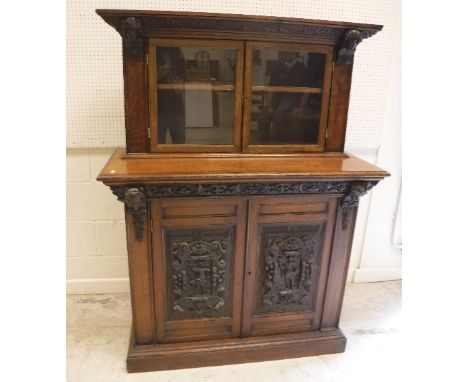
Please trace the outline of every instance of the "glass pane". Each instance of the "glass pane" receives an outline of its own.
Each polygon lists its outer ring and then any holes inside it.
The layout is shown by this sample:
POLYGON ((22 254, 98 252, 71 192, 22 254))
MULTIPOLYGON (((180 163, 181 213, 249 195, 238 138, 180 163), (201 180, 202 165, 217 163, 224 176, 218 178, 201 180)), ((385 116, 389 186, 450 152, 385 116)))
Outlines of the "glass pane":
POLYGON ((157 47, 156 52, 157 103, 157 120, 158 144, 198 144, 202 145, 219 144, 233 145, 233 138, 235 99, 235 81, 236 49, 185 47, 157 47))
POLYGON ((300 144, 318 144, 322 97, 322 90, 326 58, 326 54, 303 51, 288 51, 268 49, 253 49, 252 72, 253 77, 251 122, 250 131, 250 144, 257 145, 300 144))

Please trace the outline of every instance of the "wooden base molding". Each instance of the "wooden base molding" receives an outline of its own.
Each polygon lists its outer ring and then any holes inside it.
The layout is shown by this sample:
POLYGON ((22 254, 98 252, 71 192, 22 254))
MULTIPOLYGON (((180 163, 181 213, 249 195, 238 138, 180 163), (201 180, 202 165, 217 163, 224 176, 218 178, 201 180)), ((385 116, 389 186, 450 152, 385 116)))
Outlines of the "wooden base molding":
POLYGON ((346 338, 340 329, 333 330, 268 336, 207 341, 135 346, 133 334, 130 339, 130 346, 127 359, 127 372, 139 372, 201 367, 265 361, 339 353, 344 352, 346 345, 346 338))

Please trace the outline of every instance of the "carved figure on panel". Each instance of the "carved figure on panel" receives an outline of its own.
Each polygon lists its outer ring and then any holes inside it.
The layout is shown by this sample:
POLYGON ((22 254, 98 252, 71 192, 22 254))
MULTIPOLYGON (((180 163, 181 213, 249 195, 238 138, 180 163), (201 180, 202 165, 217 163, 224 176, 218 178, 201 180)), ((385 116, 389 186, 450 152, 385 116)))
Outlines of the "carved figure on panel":
POLYGON ((311 226, 277 227, 264 230, 262 250, 264 258, 264 275, 262 289, 262 304, 256 308, 260 314, 272 311, 303 310, 312 308, 315 280, 319 262, 319 254, 322 231, 322 223, 311 226))
POLYGON ((168 311, 169 316, 173 319, 178 319, 201 316, 221 315, 225 313, 227 296, 225 287, 226 271, 230 267, 232 252, 232 230, 226 230, 222 231, 202 230, 192 231, 182 231, 168 232, 168 251, 167 255, 170 259, 170 275, 168 279, 172 284, 172 288, 168 288, 170 292, 168 311))

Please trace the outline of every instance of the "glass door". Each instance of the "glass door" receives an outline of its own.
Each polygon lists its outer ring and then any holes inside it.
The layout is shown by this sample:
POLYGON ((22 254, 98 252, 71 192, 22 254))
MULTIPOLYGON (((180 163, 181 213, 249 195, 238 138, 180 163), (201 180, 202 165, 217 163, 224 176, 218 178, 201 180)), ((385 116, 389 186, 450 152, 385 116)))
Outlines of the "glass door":
POLYGON ((317 45, 313 46, 301 44, 247 42, 246 54, 243 138, 243 151, 255 153, 282 152, 319 152, 324 151, 333 57, 333 47, 317 45))
POLYGON ((244 48, 242 42, 189 39, 160 39, 154 38, 149 40, 149 77, 150 143, 152 152, 240 152, 241 136, 241 115, 243 56, 244 48))

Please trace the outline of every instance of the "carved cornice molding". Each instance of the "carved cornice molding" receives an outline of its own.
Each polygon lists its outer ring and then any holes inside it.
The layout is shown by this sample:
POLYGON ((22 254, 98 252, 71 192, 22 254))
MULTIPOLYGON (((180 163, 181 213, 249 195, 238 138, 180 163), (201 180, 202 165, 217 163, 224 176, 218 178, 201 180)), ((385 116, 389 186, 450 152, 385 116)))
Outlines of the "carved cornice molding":
POLYGON ((240 35, 244 34, 249 35, 256 34, 260 35, 289 36, 309 38, 317 42, 336 45, 341 40, 343 35, 352 28, 361 32, 363 39, 372 36, 382 28, 378 25, 358 24, 354 26, 349 23, 344 23, 321 21, 295 19, 281 18, 272 19, 259 17, 255 18, 247 17, 234 18, 222 15, 178 14, 154 14, 143 12, 129 12, 114 10, 97 10, 98 14, 108 23, 114 27, 125 38, 127 29, 137 30, 139 36, 148 37, 158 36, 162 32, 188 33, 192 32, 201 33, 232 33, 240 35))
POLYGON ((125 56, 132 57, 139 57, 144 56, 144 44, 143 39, 141 35, 142 28, 142 24, 140 19, 135 17, 128 17, 121 20, 120 31, 122 37, 123 45, 123 52, 125 56))
POLYGON ((350 215, 352 209, 358 207, 359 203, 359 198, 364 195, 373 187, 379 182, 376 181, 361 181, 357 182, 352 182, 350 186, 349 191, 341 200, 342 214, 342 227, 345 231, 348 227, 350 215))
POLYGON ((140 241, 143 239, 143 235, 144 223, 147 212, 147 204, 146 197, 144 191, 138 188, 133 187, 125 190, 123 199, 125 203, 126 211, 132 214, 136 240, 140 241))
POLYGON ((230 32, 237 32, 286 35, 319 37, 330 40, 335 40, 339 39, 343 31, 339 28, 328 26, 291 24, 279 21, 266 21, 240 20, 209 18, 184 18, 162 17, 143 18, 145 33, 149 34, 155 33, 160 30, 200 30, 230 32))

